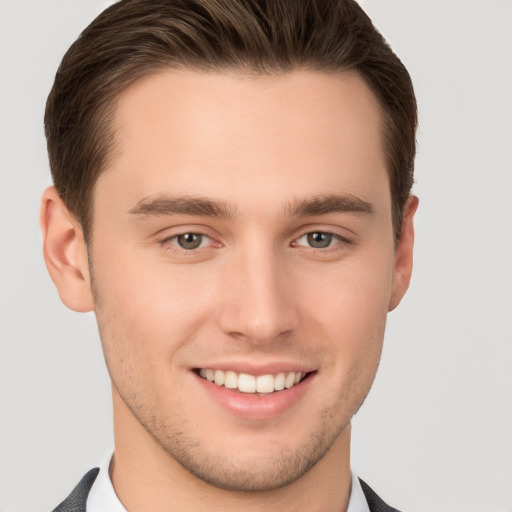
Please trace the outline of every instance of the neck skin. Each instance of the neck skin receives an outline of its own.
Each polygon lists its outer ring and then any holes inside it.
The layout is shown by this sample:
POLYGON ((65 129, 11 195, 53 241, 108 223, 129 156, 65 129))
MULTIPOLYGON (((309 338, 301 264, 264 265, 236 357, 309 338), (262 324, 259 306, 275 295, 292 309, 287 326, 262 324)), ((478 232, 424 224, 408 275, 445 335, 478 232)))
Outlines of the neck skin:
POLYGON ((203 482, 186 470, 169 455, 144 429, 133 416, 118 395, 114 400, 115 457, 111 469, 111 479, 116 493, 124 507, 131 512, 159 512, 172 508, 173 512, 191 511, 204 512, 218 509, 220 503, 224 512, 239 511, 252 512, 308 510, 312 512, 338 512, 347 508, 351 490, 350 456, 350 424, 343 430, 324 457, 302 477, 288 486, 270 491, 249 493, 228 491, 216 488, 203 482))

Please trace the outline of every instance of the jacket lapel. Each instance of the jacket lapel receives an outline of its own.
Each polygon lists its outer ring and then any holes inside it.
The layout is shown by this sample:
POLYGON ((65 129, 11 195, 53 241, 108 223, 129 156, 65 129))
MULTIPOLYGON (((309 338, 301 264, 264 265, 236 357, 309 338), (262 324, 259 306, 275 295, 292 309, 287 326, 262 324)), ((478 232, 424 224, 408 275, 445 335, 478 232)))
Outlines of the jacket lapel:
POLYGON ((94 468, 89 471, 76 486, 68 497, 59 505, 52 512, 86 512, 86 501, 91 488, 99 472, 99 468, 94 468))
POLYGON ((371 512, 399 512, 398 510, 386 504, 363 480, 359 479, 371 512))

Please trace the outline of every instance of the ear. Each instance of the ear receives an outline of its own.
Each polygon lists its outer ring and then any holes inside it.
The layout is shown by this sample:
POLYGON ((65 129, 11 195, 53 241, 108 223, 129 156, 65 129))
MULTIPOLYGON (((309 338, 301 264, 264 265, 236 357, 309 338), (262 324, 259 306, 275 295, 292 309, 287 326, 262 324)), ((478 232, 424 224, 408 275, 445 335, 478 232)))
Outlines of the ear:
POLYGON ((413 264, 414 230, 413 220, 419 201, 416 196, 410 196, 404 206, 403 217, 401 232, 395 254, 395 260, 393 272, 393 278, 392 291, 389 306, 389 312, 397 307, 408 289, 411 277, 413 264))
POLYGON ((40 224, 43 236, 43 249, 46 266, 62 301, 66 306, 75 311, 82 312, 94 310, 94 304, 91 290, 87 249, 80 224, 68 210, 54 187, 49 187, 43 192, 40 215, 40 224))

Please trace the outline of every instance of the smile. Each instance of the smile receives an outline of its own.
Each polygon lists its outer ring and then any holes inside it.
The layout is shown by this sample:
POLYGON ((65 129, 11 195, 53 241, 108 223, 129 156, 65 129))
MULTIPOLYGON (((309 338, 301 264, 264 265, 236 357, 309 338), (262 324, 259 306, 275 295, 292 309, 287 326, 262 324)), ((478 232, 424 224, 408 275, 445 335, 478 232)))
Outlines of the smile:
POLYGON ((291 388, 303 380, 307 374, 299 371, 295 372, 282 372, 275 374, 269 374, 257 376, 245 373, 238 373, 234 371, 225 371, 217 369, 202 369, 197 372, 201 377, 219 386, 245 393, 258 393, 269 394, 278 391, 291 388))

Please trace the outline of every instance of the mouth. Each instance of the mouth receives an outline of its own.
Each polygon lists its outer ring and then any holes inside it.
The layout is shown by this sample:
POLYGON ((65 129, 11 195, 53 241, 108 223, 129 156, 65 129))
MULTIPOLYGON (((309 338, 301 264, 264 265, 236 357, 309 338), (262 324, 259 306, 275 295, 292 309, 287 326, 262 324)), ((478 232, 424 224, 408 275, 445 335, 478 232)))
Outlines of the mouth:
POLYGON ((200 368, 195 370, 200 377, 220 387, 224 387, 235 392, 257 395, 268 395, 292 388, 308 377, 312 372, 290 371, 292 372, 280 372, 275 374, 255 375, 209 368, 200 368))

